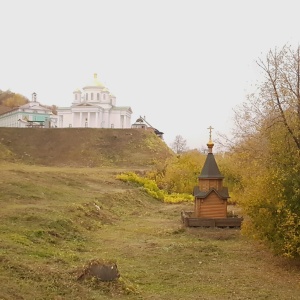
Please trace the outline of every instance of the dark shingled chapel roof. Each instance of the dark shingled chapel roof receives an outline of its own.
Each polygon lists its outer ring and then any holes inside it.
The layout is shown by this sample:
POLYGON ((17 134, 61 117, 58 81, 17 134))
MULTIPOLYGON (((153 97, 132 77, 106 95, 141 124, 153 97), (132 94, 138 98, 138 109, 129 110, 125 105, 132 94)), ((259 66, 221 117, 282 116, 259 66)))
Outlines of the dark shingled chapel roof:
POLYGON ((214 189, 216 188, 211 188, 210 190, 206 191, 200 191, 199 187, 197 186, 195 186, 193 192, 193 196, 195 196, 197 198, 204 199, 208 197, 208 195, 214 191, 219 197, 223 199, 227 199, 231 197, 229 195, 228 188, 226 187, 222 187, 222 189, 218 190, 214 189))
POLYGON ((223 176, 222 176, 220 172, 214 157, 213 153, 208 153, 205 163, 199 176, 197 177, 200 178, 206 178, 206 179, 210 178, 217 179, 221 179, 225 177, 223 176))

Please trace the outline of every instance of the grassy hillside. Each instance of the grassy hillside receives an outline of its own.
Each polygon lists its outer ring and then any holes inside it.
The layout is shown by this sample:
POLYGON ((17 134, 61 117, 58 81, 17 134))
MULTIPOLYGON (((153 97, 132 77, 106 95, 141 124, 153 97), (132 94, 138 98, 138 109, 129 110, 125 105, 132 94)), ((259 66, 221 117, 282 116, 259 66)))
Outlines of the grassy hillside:
MULTIPOLYGON (((141 188, 117 180, 116 175, 121 170, 132 167, 133 162, 131 157, 136 157, 135 166, 148 168, 153 147, 143 149, 146 163, 142 164, 142 158, 134 150, 122 149, 123 153, 132 153, 125 158, 121 156, 114 166, 86 167, 71 159, 71 155, 61 159, 51 148, 53 144, 41 148, 52 155, 52 160, 42 160, 35 148, 29 146, 31 158, 22 157, 22 144, 15 145, 16 141, 29 145, 28 139, 32 141, 54 132, 53 130, 33 131, 35 136, 21 141, 12 134, 5 136, 0 145, 0 167, 1 171, 0 178, 0 299, 15 300, 112 299, 163 299, 299 299, 300 291, 300 274, 299 265, 273 256, 263 246, 243 238, 238 229, 214 229, 186 228, 182 226, 180 219, 180 210, 192 210, 192 204, 179 204, 173 205, 162 203, 145 194, 141 188), (116 282, 98 282, 94 280, 77 281, 77 279, 89 262, 94 259, 113 261, 117 263, 121 276, 116 282)), ((77 143, 69 141, 64 142, 70 146, 55 144, 62 149, 71 149, 74 144, 78 145, 78 138, 77 143)), ((102 149, 102 153, 109 154, 104 142, 92 149, 102 149)), ((100 133, 89 129, 85 135, 90 137, 100 133)), ((150 142, 140 141, 142 145, 150 142)))
POLYGON ((55 129, 25 128, 0 128, 0 158, 12 161, 19 161, 24 163, 35 164, 50 166, 66 166, 89 167, 111 166, 126 167, 140 167, 152 165, 159 160, 163 161, 168 157, 174 154, 165 143, 153 133, 149 131, 133 129, 101 129, 79 128, 55 129))

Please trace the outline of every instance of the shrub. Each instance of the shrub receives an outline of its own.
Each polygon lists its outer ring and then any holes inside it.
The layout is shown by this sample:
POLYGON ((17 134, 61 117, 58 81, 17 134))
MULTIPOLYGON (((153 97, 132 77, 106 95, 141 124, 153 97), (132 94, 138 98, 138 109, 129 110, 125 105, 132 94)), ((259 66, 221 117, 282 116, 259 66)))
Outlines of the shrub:
POLYGON ((168 194, 165 190, 159 189, 159 188, 154 180, 143 177, 138 176, 136 173, 132 172, 128 172, 126 173, 122 173, 117 175, 117 179, 127 182, 135 183, 143 187, 143 190, 148 194, 154 198, 167 203, 177 203, 191 201, 193 200, 193 196, 188 194, 172 193, 168 194))

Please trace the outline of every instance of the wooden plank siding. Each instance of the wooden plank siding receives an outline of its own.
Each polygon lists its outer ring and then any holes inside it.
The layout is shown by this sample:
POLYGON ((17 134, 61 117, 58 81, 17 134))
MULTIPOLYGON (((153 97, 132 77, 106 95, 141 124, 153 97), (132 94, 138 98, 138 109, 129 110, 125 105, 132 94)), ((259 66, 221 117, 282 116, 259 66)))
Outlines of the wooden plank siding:
POLYGON ((199 218, 226 218, 227 216, 227 208, 226 201, 222 199, 220 199, 218 195, 214 192, 213 192, 209 194, 207 198, 203 199, 195 199, 195 216, 199 218))
POLYGON ((199 180, 199 189, 202 191, 207 191, 212 188, 215 188, 216 190, 220 190, 223 186, 222 180, 218 179, 203 179, 199 180))

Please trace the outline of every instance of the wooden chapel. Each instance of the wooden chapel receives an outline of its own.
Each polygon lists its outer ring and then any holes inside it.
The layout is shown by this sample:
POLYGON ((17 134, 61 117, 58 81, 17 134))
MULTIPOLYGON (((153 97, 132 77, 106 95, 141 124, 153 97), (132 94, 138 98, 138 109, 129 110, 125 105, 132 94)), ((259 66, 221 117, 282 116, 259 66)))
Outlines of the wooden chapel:
POLYGON ((200 174, 198 177, 198 186, 195 186, 193 191, 194 201, 194 217, 211 218, 227 218, 227 199, 229 198, 228 189, 227 187, 223 187, 223 181, 224 177, 220 172, 217 164, 212 150, 214 145, 211 138, 211 132, 212 128, 210 126, 210 138, 207 144, 208 148, 208 153, 204 165, 200 174))
POLYGON ((223 186, 223 181, 224 177, 220 172, 212 150, 214 145, 211 136, 212 127, 207 128, 210 130, 209 141, 207 144, 208 152, 204 165, 198 177, 198 185, 194 187, 193 193, 194 199, 194 212, 181 212, 182 220, 186 226, 222 227, 240 227, 242 219, 240 218, 227 218, 227 201, 229 197, 228 188, 223 186))

